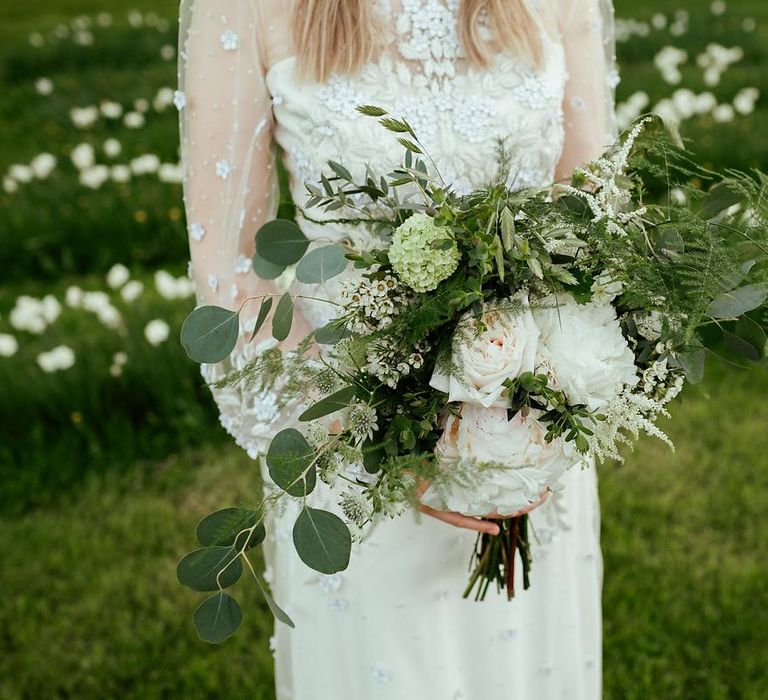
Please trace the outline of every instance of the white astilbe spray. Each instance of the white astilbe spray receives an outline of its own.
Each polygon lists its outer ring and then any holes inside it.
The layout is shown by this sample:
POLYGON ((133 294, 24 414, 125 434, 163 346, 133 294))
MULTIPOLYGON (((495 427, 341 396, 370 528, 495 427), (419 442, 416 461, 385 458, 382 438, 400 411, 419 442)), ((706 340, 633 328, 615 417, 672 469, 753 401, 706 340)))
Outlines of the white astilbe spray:
POLYGON ((666 407, 682 390, 684 383, 683 375, 670 369, 666 359, 658 360, 649 366, 642 374, 640 383, 634 388, 626 387, 618 397, 609 404, 602 412, 605 419, 597 422, 592 427, 594 434, 590 441, 590 454, 601 461, 614 460, 623 463, 624 459, 619 450, 621 444, 631 445, 638 439, 641 433, 657 438, 674 450, 674 445, 669 437, 655 423, 661 417, 670 417, 666 407))
POLYGON ((387 274, 382 279, 369 279, 365 277, 358 279, 343 280, 340 295, 341 305, 349 316, 347 327, 351 332, 361 335, 369 335, 377 330, 386 329, 409 302, 410 298, 398 280, 392 275, 387 274))
POLYGON ((632 201, 631 192, 621 184, 621 178, 625 175, 629 156, 636 140, 651 117, 646 117, 638 122, 629 133, 620 148, 611 155, 602 157, 594 161, 591 168, 582 168, 575 171, 579 175, 583 176, 592 187, 592 192, 562 184, 561 189, 584 200, 592 212, 594 222, 605 221, 609 232, 618 236, 625 236, 625 226, 632 223, 640 224, 647 209, 642 207, 632 211, 623 211, 624 207, 632 201))

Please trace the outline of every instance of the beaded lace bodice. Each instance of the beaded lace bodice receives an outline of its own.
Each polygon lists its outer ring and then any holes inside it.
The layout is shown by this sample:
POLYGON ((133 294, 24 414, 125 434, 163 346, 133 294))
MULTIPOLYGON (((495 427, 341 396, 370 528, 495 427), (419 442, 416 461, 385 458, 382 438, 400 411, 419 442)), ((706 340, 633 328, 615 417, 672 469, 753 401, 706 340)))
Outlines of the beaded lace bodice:
MULTIPOLYGON (((497 175, 500 143, 510 158, 509 184, 516 187, 541 186, 570 173, 573 167, 599 154, 613 140, 612 89, 617 81, 613 65, 610 3, 605 0, 530 0, 531 9, 539 20, 544 59, 540 68, 515 55, 499 52, 488 68, 470 66, 457 37, 458 0, 371 0, 379 30, 377 56, 355 76, 333 75, 324 83, 298 80, 290 38, 291 7, 285 0, 183 0, 181 17, 180 88, 175 100, 181 112, 186 205, 194 276, 200 302, 237 308, 243 300, 275 288, 254 276, 251 267, 254 231, 275 214, 277 199, 276 144, 281 147, 294 201, 301 206, 306 197, 305 181, 316 182, 330 159, 341 162, 354 173, 363 174, 366 165, 385 173, 402 161, 403 147, 373 119, 360 115, 354 107, 372 103, 410 121, 445 180, 461 192, 485 185, 497 175)), ((216 392, 225 426, 253 456, 289 412, 277 410, 271 393, 234 387, 216 392)), ((322 227, 299 221, 309 238, 347 238, 361 248, 371 243, 361 229, 322 227)), ((332 304, 299 304, 310 327, 317 327, 334 315, 332 304)), ((243 364, 255 351, 255 343, 244 346, 232 364, 243 364)), ((221 376, 230 365, 203 368, 208 380, 221 376)), ((311 294, 333 297, 336 285, 327 285, 311 294)), ((487 17, 480 16, 478 31, 490 37, 487 17)))

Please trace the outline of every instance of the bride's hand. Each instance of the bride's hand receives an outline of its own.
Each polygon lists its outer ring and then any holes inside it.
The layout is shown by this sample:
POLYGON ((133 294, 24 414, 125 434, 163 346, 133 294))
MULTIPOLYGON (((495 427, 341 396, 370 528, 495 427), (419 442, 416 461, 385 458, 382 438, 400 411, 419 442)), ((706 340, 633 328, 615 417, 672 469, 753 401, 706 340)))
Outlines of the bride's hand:
MULTIPOLYGON (((453 526, 498 536, 500 530, 498 525, 472 516, 467 516, 454 512, 437 510, 420 503, 419 510, 425 514, 453 526)), ((547 488, 541 495, 539 500, 512 514, 501 516, 494 512, 483 517, 491 519, 506 519, 520 516, 529 513, 544 503, 548 499, 550 492, 547 488)), ((419 497, 425 492, 429 484, 425 483, 420 486, 418 493, 419 497)))

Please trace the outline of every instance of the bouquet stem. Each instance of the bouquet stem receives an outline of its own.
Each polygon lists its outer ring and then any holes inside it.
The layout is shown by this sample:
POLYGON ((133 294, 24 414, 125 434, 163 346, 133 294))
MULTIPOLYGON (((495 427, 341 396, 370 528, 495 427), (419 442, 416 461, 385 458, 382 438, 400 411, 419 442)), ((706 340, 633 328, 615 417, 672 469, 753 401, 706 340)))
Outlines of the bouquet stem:
POLYGON ((515 593, 515 568, 518 551, 522 562, 523 585, 524 591, 530 587, 531 557, 528 530, 528 514, 507 519, 488 519, 500 527, 499 535, 479 534, 470 561, 470 579, 462 597, 468 598, 475 589, 474 600, 484 600, 490 584, 495 582, 498 593, 505 589, 509 600, 513 600, 515 593))

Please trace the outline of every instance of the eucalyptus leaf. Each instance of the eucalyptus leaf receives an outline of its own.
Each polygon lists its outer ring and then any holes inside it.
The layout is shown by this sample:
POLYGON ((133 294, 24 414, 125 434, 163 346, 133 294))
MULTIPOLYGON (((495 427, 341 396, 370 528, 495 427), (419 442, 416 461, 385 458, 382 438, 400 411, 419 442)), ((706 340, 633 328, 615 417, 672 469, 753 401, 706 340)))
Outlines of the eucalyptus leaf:
POLYGON ((263 225, 256 234, 256 250, 260 258, 274 265, 284 267, 297 263, 301 259, 309 245, 309 241, 295 222, 284 219, 275 219, 263 225))
POLYGON ((202 547, 190 553, 181 560, 177 567, 177 577, 180 583, 196 591, 214 591, 231 586, 239 579, 242 573, 242 564, 235 549, 230 546, 202 547))
POLYGON ((256 252, 252 259, 253 269, 257 276, 266 280, 272 280, 277 278, 285 271, 286 267, 282 265, 278 265, 268 261, 263 258, 256 252))
POLYGON ((299 420, 303 422, 313 421, 342 409, 348 407, 355 394, 355 386, 348 386, 324 398, 307 409, 299 416, 299 420))
POLYGON ((272 333, 274 338, 279 341, 285 340, 289 336, 293 321, 293 311, 294 307, 292 297, 288 291, 280 298, 272 320, 272 333))
POLYGON ((324 345, 335 345, 343 339, 350 336, 350 333, 346 327, 336 321, 332 321, 313 332, 317 343, 324 345))
POLYGON ((276 485, 291 495, 298 497, 306 496, 313 491, 316 483, 316 471, 314 466, 310 466, 314 457, 314 451, 301 433, 297 429, 289 428, 279 432, 272 440, 267 451, 266 459, 270 476, 276 485))
POLYGON ((251 339, 255 338, 257 334, 262 327, 271 309, 273 302, 273 298, 270 296, 264 298, 261 303, 258 315, 252 332, 251 339))
POLYGON ((210 514, 202 519, 198 524, 196 530, 197 539, 203 547, 218 546, 234 546, 238 551, 242 549, 244 544, 246 549, 254 547, 264 541, 266 534, 264 524, 260 522, 250 535, 244 534, 235 542, 237 535, 244 530, 254 527, 261 518, 261 512, 257 510, 238 508, 226 508, 210 514), (247 543, 242 541, 247 536, 247 543))
POLYGON ((190 359, 199 363, 215 363, 227 359, 235 347, 239 331, 239 313, 216 306, 200 306, 188 315, 181 329, 181 343, 190 359))
POLYGON ((285 624, 291 628, 295 628, 295 624, 293 621, 283 609, 279 607, 267 589, 257 577, 256 581, 261 593, 274 617, 279 621, 285 624))
POLYGON ((687 380, 692 384, 697 384, 702 380, 704 373, 705 351, 702 347, 688 352, 678 354, 675 358, 677 364, 685 373, 687 380))
POLYGON ((351 550, 351 534, 345 523, 336 515, 327 511, 305 507, 298 517, 293 530, 293 539, 296 550, 303 562, 312 569, 325 574, 334 574, 347 568, 351 550))
POLYGON ((242 612, 238 603, 227 593, 222 591, 202 602, 194 614, 194 622, 197 633, 202 640, 214 644, 219 644, 231 636, 240 626, 242 619, 242 612))
POLYGON ((766 356, 766 346, 768 342, 765 332, 761 326, 747 316, 743 316, 738 321, 733 333, 724 330, 724 338, 726 346, 731 350, 743 356, 752 361, 759 361, 766 356))
POLYGON ((762 305, 768 297, 768 288, 762 285, 746 285, 727 292, 713 301, 707 309, 707 314, 712 317, 718 319, 736 318, 762 305))
POLYGON ((333 244, 315 249, 308 253, 299 263, 296 268, 296 277, 301 282, 309 284, 316 284, 325 282, 342 273, 347 267, 346 251, 341 246, 333 244))

